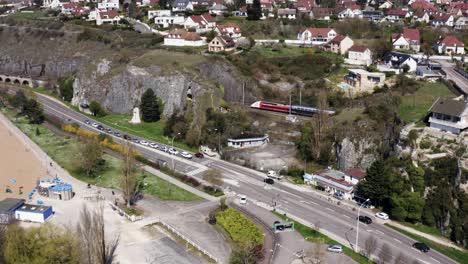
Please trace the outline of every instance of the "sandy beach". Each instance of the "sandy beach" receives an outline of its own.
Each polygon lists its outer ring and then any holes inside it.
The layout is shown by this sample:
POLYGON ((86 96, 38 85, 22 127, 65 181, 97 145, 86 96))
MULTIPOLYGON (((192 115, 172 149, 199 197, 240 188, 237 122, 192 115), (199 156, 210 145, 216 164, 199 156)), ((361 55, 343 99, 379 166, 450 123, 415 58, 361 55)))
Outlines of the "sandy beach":
POLYGON ((34 187, 38 178, 46 178, 47 173, 46 172, 45 164, 41 164, 30 148, 23 144, 23 142, 1 122, 0 123, 0 144, 1 148, 0 153, 0 200, 8 197, 15 198, 22 198, 26 199, 28 194, 34 187), (21 185, 23 188, 23 195, 19 192, 21 185), (12 193, 7 193, 6 190, 8 186, 12 193))

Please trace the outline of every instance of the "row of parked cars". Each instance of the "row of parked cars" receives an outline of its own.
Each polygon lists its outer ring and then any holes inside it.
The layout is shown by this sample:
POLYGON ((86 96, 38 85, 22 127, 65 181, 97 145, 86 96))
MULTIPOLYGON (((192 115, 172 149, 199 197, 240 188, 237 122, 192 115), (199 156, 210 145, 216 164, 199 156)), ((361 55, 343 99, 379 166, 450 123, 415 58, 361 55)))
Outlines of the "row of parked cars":
MULTIPOLYGON (((163 145, 159 145, 153 142, 149 142, 145 140, 137 138, 133 138, 128 135, 120 133, 119 131, 115 131, 109 128, 95 122, 91 122, 90 120, 85 120, 84 122, 89 125, 99 130, 115 136, 125 138, 123 139, 128 140, 140 145, 145 146, 162 151, 168 153, 172 155, 179 155, 187 159, 192 159, 193 155, 185 151, 180 151, 174 148, 165 146, 163 145)), ((198 158, 203 158, 204 154, 198 153, 194 156, 198 158)))

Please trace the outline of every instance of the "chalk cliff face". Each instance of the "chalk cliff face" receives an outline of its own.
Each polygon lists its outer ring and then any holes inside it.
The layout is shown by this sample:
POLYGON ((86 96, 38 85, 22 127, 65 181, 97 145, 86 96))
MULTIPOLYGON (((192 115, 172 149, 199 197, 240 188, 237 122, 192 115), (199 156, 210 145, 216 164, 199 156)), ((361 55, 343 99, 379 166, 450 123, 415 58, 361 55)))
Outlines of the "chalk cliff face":
POLYGON ((371 142, 370 143, 368 138, 351 138, 347 137, 338 142, 335 144, 335 148, 338 168, 342 170, 346 170, 352 168, 361 168, 365 169, 371 166, 371 165, 377 158, 375 151, 375 144, 371 142))
MULTIPOLYGON (((195 104, 202 101, 201 97, 211 94, 228 101, 240 101, 242 97, 243 78, 234 67, 222 59, 203 56, 163 50, 135 49, 128 51, 129 55, 123 59, 121 49, 95 41, 76 41, 80 31, 49 31, 42 29, 36 29, 27 27, 0 25, 0 74, 19 75, 49 80, 53 84, 58 78, 71 76, 75 77, 73 104, 77 105, 83 102, 97 101, 110 112, 117 113, 131 113, 132 108, 138 105, 142 93, 150 87, 165 103, 164 115, 168 116, 177 109, 182 110, 188 100, 192 99, 195 104)), ((251 100, 251 95, 247 90, 246 95, 246 101, 251 100)))

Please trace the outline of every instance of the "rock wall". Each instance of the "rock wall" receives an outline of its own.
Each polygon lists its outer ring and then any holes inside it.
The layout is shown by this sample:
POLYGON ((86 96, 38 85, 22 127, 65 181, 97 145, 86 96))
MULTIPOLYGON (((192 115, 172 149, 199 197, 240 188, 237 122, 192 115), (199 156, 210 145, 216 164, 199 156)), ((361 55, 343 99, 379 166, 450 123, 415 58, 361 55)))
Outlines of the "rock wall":
POLYGON ((341 170, 346 170, 352 168, 358 168, 367 169, 377 158, 375 151, 375 144, 371 142, 366 138, 355 138, 351 139, 347 137, 335 144, 335 150, 337 161, 338 168, 341 170))

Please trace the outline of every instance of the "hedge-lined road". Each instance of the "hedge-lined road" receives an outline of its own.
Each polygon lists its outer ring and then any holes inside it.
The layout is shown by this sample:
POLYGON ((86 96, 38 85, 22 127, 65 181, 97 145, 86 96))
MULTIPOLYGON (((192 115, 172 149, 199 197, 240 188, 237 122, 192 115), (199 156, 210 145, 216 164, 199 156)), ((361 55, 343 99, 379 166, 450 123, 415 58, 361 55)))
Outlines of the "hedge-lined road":
MULTIPOLYGON (((172 157, 177 170, 198 176, 208 166, 221 170, 226 180, 225 187, 229 186, 231 190, 238 194, 246 195, 250 202, 260 202, 267 205, 271 205, 273 201, 277 200, 277 207, 291 215, 301 218, 313 224, 319 223, 321 230, 325 231, 335 239, 348 246, 355 241, 356 212, 325 199, 313 192, 309 192, 297 187, 281 183, 276 183, 271 187, 265 187, 263 181, 265 174, 240 166, 223 161, 208 158, 188 160, 155 150, 138 144, 134 144, 136 150, 150 160, 162 159, 167 161, 170 166, 172 157)), ((379 223, 374 223, 370 225, 360 224, 359 244, 362 249, 366 240, 369 236, 375 236, 378 240, 380 249, 385 242, 392 248, 390 253, 394 258, 402 252, 409 259, 419 261, 423 263, 446 264, 457 263, 447 257, 433 250, 427 253, 422 253, 410 247, 415 241, 379 223)), ((81 127, 96 132, 102 132, 84 123, 89 117, 79 113, 54 99, 37 93, 37 100, 43 105, 45 113, 79 123, 81 127)), ((123 143, 123 139, 114 137, 115 141, 123 143)), ((379 249, 375 254, 379 255, 379 249)), ((137 137, 130 135, 133 139, 137 137)))

